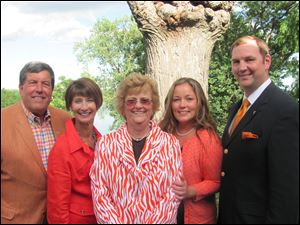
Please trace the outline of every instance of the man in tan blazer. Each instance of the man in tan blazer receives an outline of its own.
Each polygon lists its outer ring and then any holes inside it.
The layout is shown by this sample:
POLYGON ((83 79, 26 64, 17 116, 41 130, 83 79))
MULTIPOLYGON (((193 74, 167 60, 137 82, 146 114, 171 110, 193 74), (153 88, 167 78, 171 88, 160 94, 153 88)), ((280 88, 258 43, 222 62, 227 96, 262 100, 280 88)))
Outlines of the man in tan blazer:
POLYGON ((39 224, 45 222, 47 188, 47 163, 48 155, 56 139, 64 130, 65 121, 69 118, 68 114, 62 110, 49 106, 52 97, 52 93, 54 86, 54 74, 52 68, 47 64, 40 62, 30 62, 25 65, 20 73, 20 79, 19 90, 21 97, 21 101, 13 105, 1 110, 1 224, 8 223, 16 224, 20 223, 27 224, 39 224))

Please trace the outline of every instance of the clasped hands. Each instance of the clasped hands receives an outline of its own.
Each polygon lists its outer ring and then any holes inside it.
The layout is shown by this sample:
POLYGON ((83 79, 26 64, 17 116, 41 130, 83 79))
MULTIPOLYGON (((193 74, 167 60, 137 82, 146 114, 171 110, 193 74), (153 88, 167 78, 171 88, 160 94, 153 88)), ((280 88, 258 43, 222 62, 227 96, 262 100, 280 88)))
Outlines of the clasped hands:
POLYGON ((176 198, 179 200, 181 200, 194 197, 195 195, 196 197, 196 191, 194 187, 193 186, 189 186, 184 178, 185 177, 181 177, 181 178, 175 181, 172 186, 172 189, 175 194, 176 198))

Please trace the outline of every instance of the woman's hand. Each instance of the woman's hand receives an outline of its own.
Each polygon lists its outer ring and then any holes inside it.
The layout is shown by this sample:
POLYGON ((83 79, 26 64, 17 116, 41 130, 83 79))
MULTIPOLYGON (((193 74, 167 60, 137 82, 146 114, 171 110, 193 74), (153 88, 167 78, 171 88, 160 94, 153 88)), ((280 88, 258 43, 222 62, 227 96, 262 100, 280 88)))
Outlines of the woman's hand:
POLYGON ((195 196, 196 196, 196 191, 194 187, 192 186, 188 186, 187 183, 184 178, 179 179, 181 180, 177 180, 173 183, 172 188, 175 195, 178 200, 182 200, 187 198, 191 198, 195 196))
POLYGON ((182 200, 185 199, 187 190, 187 185, 186 181, 182 178, 183 179, 177 180, 175 181, 172 186, 173 192, 175 193, 176 197, 178 200, 182 200))

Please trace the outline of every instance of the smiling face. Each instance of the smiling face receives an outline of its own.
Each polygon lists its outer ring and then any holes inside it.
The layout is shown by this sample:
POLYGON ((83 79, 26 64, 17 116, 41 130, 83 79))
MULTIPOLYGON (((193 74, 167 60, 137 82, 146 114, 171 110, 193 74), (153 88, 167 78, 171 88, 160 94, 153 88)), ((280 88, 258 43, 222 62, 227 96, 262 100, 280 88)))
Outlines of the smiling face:
POLYGON ((144 126, 147 127, 154 113, 153 109, 152 94, 152 93, 150 88, 144 88, 140 92, 136 93, 133 89, 133 91, 129 91, 124 101, 124 117, 126 118, 127 126, 130 127, 144 126))
POLYGON ((19 85, 19 92, 22 99, 23 103, 27 110, 40 117, 44 115, 51 100, 52 92, 51 77, 49 72, 44 70, 38 73, 27 73, 26 79, 24 83, 19 85))
POLYGON ((185 83, 178 85, 175 87, 172 101, 172 109, 174 116, 179 123, 179 125, 192 126, 193 126, 197 114, 198 106, 198 101, 194 91, 192 87, 188 83, 185 83))
POLYGON ((254 40, 250 40, 246 43, 234 47, 232 51, 232 57, 231 61, 232 71, 239 84, 244 91, 247 97, 254 92, 261 84, 269 78, 268 72, 271 64, 271 56, 267 53, 264 57, 259 50, 259 48, 254 40))
POLYGON ((72 110, 76 123, 85 124, 93 124, 94 120, 97 110, 96 104, 93 98, 76 95, 72 100, 70 108, 72 110))

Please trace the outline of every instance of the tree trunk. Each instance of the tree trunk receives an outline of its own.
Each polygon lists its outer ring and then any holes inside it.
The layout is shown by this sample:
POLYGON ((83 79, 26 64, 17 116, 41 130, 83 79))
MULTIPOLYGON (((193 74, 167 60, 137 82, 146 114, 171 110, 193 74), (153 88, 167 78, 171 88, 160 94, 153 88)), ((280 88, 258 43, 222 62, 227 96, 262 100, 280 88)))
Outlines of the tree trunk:
POLYGON ((208 90, 208 75, 211 53, 215 42, 226 30, 230 21, 230 12, 234 2, 227 1, 148 1, 128 1, 129 6, 141 32, 143 33, 146 49, 146 73, 155 79, 158 83, 161 105, 161 110, 155 117, 160 118, 164 110, 163 103, 170 87, 175 80, 181 77, 191 77, 200 82, 207 96, 208 90))
POLYGON ((146 72, 155 78, 160 85, 159 90, 162 96, 166 96, 169 87, 171 86, 172 82, 179 78, 184 76, 191 77, 199 81, 206 93, 207 93, 207 81, 208 77, 209 61, 204 59, 210 59, 211 52, 213 47, 213 42, 207 39, 197 31, 188 30, 178 34, 175 39, 171 34, 164 41, 158 38, 146 39, 146 72))

